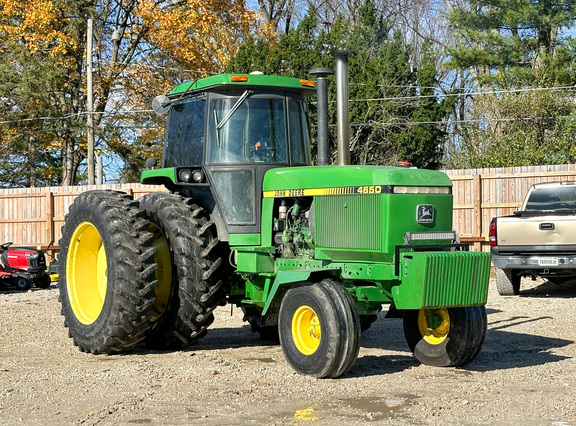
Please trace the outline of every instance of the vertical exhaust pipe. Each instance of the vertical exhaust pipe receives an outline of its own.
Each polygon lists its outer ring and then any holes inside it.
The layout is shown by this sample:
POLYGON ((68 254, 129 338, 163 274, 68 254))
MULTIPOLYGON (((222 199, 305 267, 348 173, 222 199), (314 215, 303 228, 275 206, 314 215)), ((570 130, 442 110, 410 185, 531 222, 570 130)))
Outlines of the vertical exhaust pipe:
POLYGON ((335 51, 336 69, 337 95, 337 115, 338 147, 338 165, 346 165, 350 164, 350 148, 349 133, 350 135, 349 112, 348 59, 351 52, 345 51, 335 51))
POLYGON ((317 121, 318 143, 318 165, 330 165, 329 140, 328 111, 328 97, 327 80, 328 76, 334 74, 333 70, 329 68, 316 68, 309 71, 310 74, 316 76, 317 100, 317 121))

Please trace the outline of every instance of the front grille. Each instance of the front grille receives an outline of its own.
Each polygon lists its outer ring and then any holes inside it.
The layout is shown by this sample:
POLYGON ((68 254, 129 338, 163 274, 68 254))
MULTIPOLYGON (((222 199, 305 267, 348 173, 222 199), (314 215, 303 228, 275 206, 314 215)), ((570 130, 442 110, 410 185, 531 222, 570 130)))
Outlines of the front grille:
POLYGON ((383 221, 382 212, 382 200, 380 194, 372 195, 341 195, 316 197, 314 201, 314 232, 315 246, 324 248, 368 250, 382 250, 383 221))

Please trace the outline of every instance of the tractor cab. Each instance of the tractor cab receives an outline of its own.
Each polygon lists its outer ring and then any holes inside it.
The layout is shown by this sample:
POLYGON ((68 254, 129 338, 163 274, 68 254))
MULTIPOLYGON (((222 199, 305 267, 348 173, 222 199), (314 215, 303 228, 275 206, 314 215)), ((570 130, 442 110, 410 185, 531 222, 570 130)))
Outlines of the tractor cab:
POLYGON ((142 183, 158 183, 168 185, 177 185, 180 192, 200 200, 216 216, 220 235, 226 236, 231 233, 259 233, 260 229, 262 183, 266 172, 270 169, 278 167, 311 165, 309 126, 306 97, 315 94, 314 83, 287 77, 267 76, 258 74, 236 75, 224 74, 181 84, 173 89, 168 95, 157 98, 154 103, 156 112, 168 112, 162 169, 144 171, 142 183))

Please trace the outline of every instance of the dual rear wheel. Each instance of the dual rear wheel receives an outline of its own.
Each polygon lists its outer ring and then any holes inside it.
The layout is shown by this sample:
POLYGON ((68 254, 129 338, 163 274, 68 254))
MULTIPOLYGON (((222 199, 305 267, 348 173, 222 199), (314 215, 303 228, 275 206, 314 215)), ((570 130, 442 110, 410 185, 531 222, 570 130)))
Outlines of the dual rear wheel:
POLYGON ((78 196, 70 208, 62 233, 60 258, 66 260, 60 264, 59 279, 61 310, 73 341, 83 351, 97 353, 117 353, 130 350, 145 340, 149 346, 162 348, 186 346, 204 335, 213 318, 212 312, 219 300, 220 281, 216 278, 221 262, 217 254, 218 241, 213 232, 213 226, 202 209, 188 200, 176 195, 164 193, 149 194, 137 202, 125 193, 110 191, 89 191, 78 196))

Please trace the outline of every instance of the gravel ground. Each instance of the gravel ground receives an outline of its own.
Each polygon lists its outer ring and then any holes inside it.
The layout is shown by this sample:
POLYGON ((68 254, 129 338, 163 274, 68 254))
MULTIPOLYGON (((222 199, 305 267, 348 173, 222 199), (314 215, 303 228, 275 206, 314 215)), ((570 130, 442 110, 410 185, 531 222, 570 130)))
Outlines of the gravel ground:
POLYGON ((0 425, 252 425, 445 424, 576 425, 576 287, 574 283, 558 286, 545 282, 524 280, 521 297, 500 297, 492 284, 487 307, 489 324, 486 341, 478 357, 465 368, 438 368, 419 364, 410 353, 404 339, 401 319, 384 319, 385 311, 362 338, 362 344, 356 366, 342 378, 321 380, 296 374, 285 362, 280 346, 266 344, 243 323, 240 310, 223 307, 216 311, 216 320, 207 336, 189 350, 170 352, 141 350, 125 355, 92 355, 79 352, 68 337, 59 312, 58 291, 55 285, 45 290, 33 290, 26 293, 0 292, 0 425))

